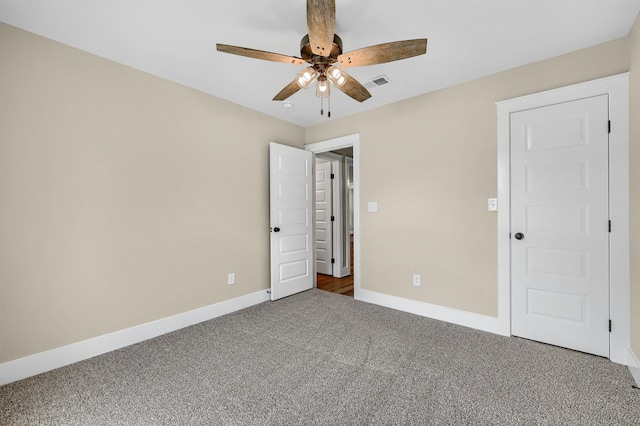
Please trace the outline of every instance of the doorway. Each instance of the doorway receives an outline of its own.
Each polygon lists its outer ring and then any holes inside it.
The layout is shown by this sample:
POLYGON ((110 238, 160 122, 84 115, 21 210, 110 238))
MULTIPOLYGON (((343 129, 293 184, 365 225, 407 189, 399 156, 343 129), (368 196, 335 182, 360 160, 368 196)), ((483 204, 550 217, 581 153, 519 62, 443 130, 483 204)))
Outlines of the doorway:
POLYGON ((337 159, 342 159, 339 172, 342 179, 342 189, 340 208, 332 213, 338 224, 334 234, 342 238, 333 239, 339 242, 334 245, 335 251, 339 250, 336 263, 330 274, 316 273, 316 287, 324 290, 357 298, 360 287, 359 274, 359 171, 359 135, 356 134, 306 145, 305 149, 314 153, 319 157, 326 157, 335 164, 337 159))
POLYGON ((353 147, 316 154, 316 161, 315 189, 316 199, 316 233, 315 233, 317 288, 327 291, 353 297, 353 235, 353 147))

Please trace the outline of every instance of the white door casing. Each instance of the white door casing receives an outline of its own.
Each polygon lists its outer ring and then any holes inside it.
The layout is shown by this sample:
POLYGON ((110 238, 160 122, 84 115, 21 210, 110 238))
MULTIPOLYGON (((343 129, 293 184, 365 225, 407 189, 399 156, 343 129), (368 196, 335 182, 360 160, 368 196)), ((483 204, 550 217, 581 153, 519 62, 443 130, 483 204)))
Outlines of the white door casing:
POLYGON ((333 252, 333 223, 332 219, 333 213, 332 181, 331 177, 332 169, 332 163, 328 161, 322 162, 316 161, 316 188, 315 192, 316 196, 316 236, 315 240, 316 254, 316 272, 327 275, 333 275, 333 266, 332 262, 333 252))
POLYGON ((608 94, 594 97, 511 113, 511 277, 512 334, 518 336, 607 357, 609 353, 609 333, 608 128, 608 94))
POLYGON ((348 276, 352 273, 350 264, 351 254, 351 235, 353 232, 353 211, 353 158, 347 157, 344 160, 344 164, 342 182, 342 188, 345 193, 343 198, 344 204, 342 210, 344 213, 342 228, 344 230, 343 234, 346 240, 344 244, 345 249, 341 267, 340 277, 348 276))
POLYGON ((497 323, 491 330, 499 334, 511 335, 511 241, 509 237, 511 230, 511 186, 510 115, 520 111, 606 94, 609 98, 609 117, 611 121, 611 130, 609 135, 609 216, 612 222, 612 229, 609 236, 610 250, 610 269, 609 273, 610 293, 610 316, 612 323, 612 330, 609 335, 610 351, 609 360, 622 364, 628 364, 630 337, 629 216, 629 73, 616 75, 534 94, 497 102, 498 152, 498 196, 499 200, 498 223, 498 314, 497 323))
POLYGON ((270 228, 271 284, 271 300, 276 300, 314 287, 313 240, 313 190, 314 156, 311 152, 275 143, 270 143, 270 228))

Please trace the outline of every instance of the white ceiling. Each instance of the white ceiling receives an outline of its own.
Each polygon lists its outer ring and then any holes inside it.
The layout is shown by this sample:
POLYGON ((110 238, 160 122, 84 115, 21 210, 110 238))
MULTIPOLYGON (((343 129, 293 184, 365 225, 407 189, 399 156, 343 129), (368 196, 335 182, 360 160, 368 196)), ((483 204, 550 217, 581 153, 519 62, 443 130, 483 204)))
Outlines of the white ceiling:
MULTIPOLYGON (((327 121, 328 117, 319 115, 320 101, 311 90, 301 90, 291 97, 294 107, 288 110, 270 99, 292 80, 301 67, 220 53, 215 50, 216 42, 299 56, 299 40, 307 33, 305 0, 0 0, 0 21, 184 85, 306 127, 327 121)), ((622 37, 627 35, 640 9, 639 0, 336 0, 336 33, 342 38, 345 51, 391 41, 425 37, 429 39, 426 55, 392 63, 348 69, 348 73, 363 83, 383 74, 390 78, 390 84, 370 89, 372 98, 360 104, 335 89, 331 94, 332 118, 341 117, 568 52, 622 37)))

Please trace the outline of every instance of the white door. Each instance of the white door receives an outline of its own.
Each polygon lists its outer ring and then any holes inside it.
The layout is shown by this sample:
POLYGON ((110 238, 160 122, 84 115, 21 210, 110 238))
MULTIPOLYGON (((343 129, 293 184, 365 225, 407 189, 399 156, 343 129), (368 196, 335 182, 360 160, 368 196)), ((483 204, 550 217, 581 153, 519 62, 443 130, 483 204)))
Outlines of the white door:
POLYGON ((608 357, 609 353, 609 228, 608 201, 608 95, 604 95, 513 113, 511 117, 511 270, 512 335, 608 357))
POLYGON ((333 244, 332 197, 332 184, 331 173, 332 165, 330 161, 324 162, 316 162, 316 257, 317 273, 329 275, 333 275, 333 266, 332 262, 333 244))
POLYGON ((313 261, 313 178, 314 156, 311 152, 274 143, 270 143, 270 213, 271 293, 271 300, 276 300, 312 288, 314 284, 313 261))

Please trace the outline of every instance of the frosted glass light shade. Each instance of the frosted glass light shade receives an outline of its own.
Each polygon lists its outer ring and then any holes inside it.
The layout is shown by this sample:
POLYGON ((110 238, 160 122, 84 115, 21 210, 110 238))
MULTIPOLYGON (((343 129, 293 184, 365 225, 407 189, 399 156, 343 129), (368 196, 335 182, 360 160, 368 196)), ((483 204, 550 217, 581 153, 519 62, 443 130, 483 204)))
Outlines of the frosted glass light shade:
POLYGON ((339 88, 343 86, 346 81, 346 74, 341 70, 334 66, 330 66, 327 70, 326 74, 328 79, 330 80, 333 85, 339 88))
POLYGON ((326 76, 323 75, 318 78, 317 82, 316 91, 316 96, 322 98, 324 98, 329 97, 330 93, 330 86, 326 76))
POLYGON ((296 81, 299 86, 304 89, 308 88, 315 80, 317 76, 317 72, 311 67, 307 67, 299 72, 296 77, 296 81))

